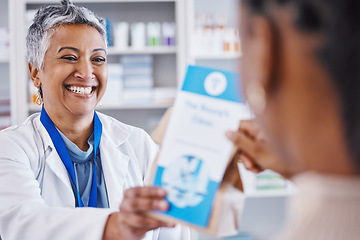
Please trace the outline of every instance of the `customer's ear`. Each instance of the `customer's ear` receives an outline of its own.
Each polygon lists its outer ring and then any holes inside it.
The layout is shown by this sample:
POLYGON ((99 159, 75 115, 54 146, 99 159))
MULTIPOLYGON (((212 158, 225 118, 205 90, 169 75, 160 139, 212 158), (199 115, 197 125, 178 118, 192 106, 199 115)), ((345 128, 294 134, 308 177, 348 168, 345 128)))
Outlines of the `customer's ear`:
POLYGON ((278 79, 277 79, 276 75, 277 68, 276 70, 278 59, 277 60, 276 37, 276 33, 271 21, 267 18, 263 16, 257 15, 253 15, 251 21, 250 31, 252 42, 252 57, 255 58, 250 61, 257 66, 251 66, 255 70, 254 74, 257 76, 255 78, 257 82, 264 91, 267 97, 273 91, 277 84, 278 79))
POLYGON ((38 75, 39 73, 39 72, 38 68, 32 65, 30 64, 32 63, 28 63, 28 65, 31 81, 32 79, 33 84, 36 88, 40 88, 41 86, 41 82, 38 75))

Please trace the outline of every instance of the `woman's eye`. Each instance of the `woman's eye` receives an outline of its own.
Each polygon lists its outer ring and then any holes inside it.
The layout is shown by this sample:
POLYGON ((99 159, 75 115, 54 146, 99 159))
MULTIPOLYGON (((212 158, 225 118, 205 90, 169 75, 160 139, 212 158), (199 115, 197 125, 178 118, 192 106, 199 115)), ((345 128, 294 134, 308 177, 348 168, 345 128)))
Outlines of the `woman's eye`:
POLYGON ((98 63, 105 62, 106 61, 105 58, 99 57, 97 58, 95 58, 91 61, 98 63))
POLYGON ((76 61, 77 60, 76 57, 72 56, 64 56, 60 58, 70 61, 76 61))

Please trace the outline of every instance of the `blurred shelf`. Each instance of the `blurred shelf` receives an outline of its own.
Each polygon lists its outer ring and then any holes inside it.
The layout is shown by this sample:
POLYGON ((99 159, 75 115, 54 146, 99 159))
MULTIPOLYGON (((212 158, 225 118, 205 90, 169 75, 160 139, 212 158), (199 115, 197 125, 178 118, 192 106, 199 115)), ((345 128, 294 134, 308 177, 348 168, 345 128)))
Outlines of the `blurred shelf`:
MULTIPOLYGON (((165 109, 173 105, 173 102, 161 103, 154 103, 150 102, 148 103, 105 103, 99 104, 95 109, 100 111, 103 110, 127 110, 148 109, 165 109)), ((41 111, 41 106, 31 103, 30 103, 28 109, 29 107, 29 111, 34 112, 41 111)))
POLYGON ((192 57, 196 60, 228 60, 226 59, 232 60, 241 58, 242 54, 240 53, 206 53, 202 54, 194 54, 192 57))
POLYGON ((166 103, 152 103, 151 102, 147 103, 103 103, 103 104, 96 107, 96 110, 100 110, 98 111, 105 110, 122 110, 149 109, 165 109, 171 106, 172 106, 172 102, 166 103))
MULTIPOLYGON (((103 0, 102 3, 120 3, 125 2, 123 3, 131 2, 129 3, 146 2, 175 2, 178 0, 103 0)), ((31 4, 36 4, 53 3, 59 3, 59 0, 25 0, 26 3, 31 4)), ((71 2, 76 3, 99 3, 99 0, 74 0, 71 2)))
POLYGON ((9 58, 4 57, 6 58, 3 57, 0 57, 0 63, 9 63, 9 58))
POLYGON ((270 190, 267 192, 265 191, 253 193, 245 193, 245 196, 248 198, 260 198, 277 197, 290 197, 295 195, 296 194, 296 190, 289 191, 281 190, 275 191, 277 190, 270 190))
POLYGON ((108 54, 111 55, 121 55, 128 54, 126 55, 137 54, 174 54, 177 52, 177 48, 175 47, 160 46, 158 47, 146 47, 142 49, 138 49, 130 48, 131 47, 124 49, 118 49, 114 47, 109 47, 108 50, 108 54))

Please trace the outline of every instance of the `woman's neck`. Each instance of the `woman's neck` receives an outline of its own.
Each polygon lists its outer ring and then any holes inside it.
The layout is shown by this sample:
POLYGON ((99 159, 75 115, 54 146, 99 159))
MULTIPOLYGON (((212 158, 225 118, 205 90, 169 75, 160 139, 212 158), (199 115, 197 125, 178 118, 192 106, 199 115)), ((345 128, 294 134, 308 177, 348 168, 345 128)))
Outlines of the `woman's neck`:
POLYGON ((49 111, 45 109, 50 118, 54 124, 57 128, 59 130, 71 141, 78 146, 80 150, 86 151, 89 147, 88 140, 91 135, 93 131, 93 123, 94 113, 80 117, 78 116, 74 116, 66 115, 60 116, 55 112, 49 111))

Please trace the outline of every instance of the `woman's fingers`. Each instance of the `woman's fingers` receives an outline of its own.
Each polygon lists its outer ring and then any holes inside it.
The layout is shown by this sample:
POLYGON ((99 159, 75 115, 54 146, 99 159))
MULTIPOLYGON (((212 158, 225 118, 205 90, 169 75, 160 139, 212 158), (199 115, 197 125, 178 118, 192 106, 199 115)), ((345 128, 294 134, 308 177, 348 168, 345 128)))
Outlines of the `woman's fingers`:
POLYGON ((295 172, 294 170, 290 170, 285 168, 283 163, 284 161, 269 147, 268 143, 261 132, 257 130, 256 125, 251 121, 244 121, 243 120, 238 132, 231 131, 227 131, 225 134, 228 139, 233 142, 235 146, 239 152, 239 157, 243 162, 246 168, 256 173, 262 171, 266 169, 270 169, 279 173, 287 178, 293 175, 295 172))
POLYGON ((260 130, 258 126, 255 122, 254 120, 242 120, 240 123, 239 132, 243 132, 244 133, 252 139, 258 142, 262 142, 261 143, 265 142, 265 138, 266 140, 264 133, 261 131, 260 130))
POLYGON ((239 158, 243 161, 244 164, 247 169, 256 173, 263 171, 265 168, 265 166, 275 167, 276 166, 271 166, 272 154, 269 150, 260 132, 252 121, 242 121, 238 132, 230 131, 226 131, 226 137, 234 143, 234 145, 238 150, 240 154, 239 158))
POLYGON ((123 218, 124 216, 123 222, 127 225, 135 229, 139 229, 147 231, 159 228, 160 227, 173 227, 173 224, 168 223, 155 219, 152 218, 143 214, 132 214, 124 213, 123 218))
POLYGON ((166 191, 163 189, 159 187, 152 187, 149 186, 145 187, 136 187, 125 190, 124 197, 127 198, 146 197, 155 197, 162 198, 166 196, 166 191))
POLYGON ((148 231, 161 227, 174 227, 174 225, 172 224, 165 223, 161 221, 153 219, 139 213, 138 214, 132 213, 133 214, 127 213, 119 212, 112 213, 109 217, 105 227, 103 236, 103 240, 124 239, 142 239, 148 231))
POLYGON ((167 202, 163 199, 166 195, 166 191, 164 189, 157 187, 137 187, 131 188, 126 190, 124 194, 124 198, 120 207, 120 211, 133 212, 142 212, 146 211, 155 210, 166 211, 169 206, 167 202))
POLYGON ((167 202, 163 199, 162 198, 140 197, 127 197, 126 199, 125 197, 120 207, 120 211, 133 212, 141 212, 153 210, 165 211, 167 210, 169 206, 167 202))
POLYGON ((257 144, 254 139, 253 139, 246 134, 242 132, 239 132, 227 131, 225 134, 227 138, 231 141, 232 141, 239 151, 240 151, 247 154, 249 156, 254 159, 256 159, 258 148, 257 144))
POLYGON ((239 131, 246 133, 248 136, 254 139, 258 137, 255 137, 260 134, 260 130, 259 129, 254 121, 255 120, 242 120, 240 123, 239 131))
POLYGON ((105 239, 141 239, 147 231, 159 228, 160 227, 174 227, 174 225, 153 218, 144 213, 148 211, 155 210, 166 211, 170 205, 163 199, 166 195, 166 191, 157 187, 136 187, 128 189, 124 192, 124 197, 119 209, 120 211, 115 213, 110 216, 104 233, 105 239))
POLYGON ((239 159, 249 171, 251 171, 255 173, 259 173, 260 172, 264 170, 262 169, 257 165, 256 165, 254 161, 249 158, 245 155, 244 154, 240 154, 239 157, 239 159))

